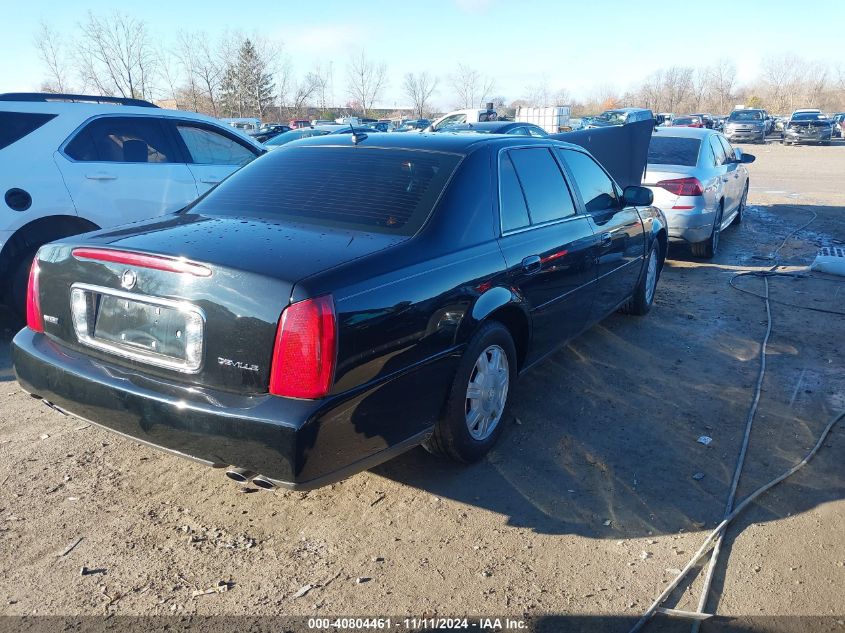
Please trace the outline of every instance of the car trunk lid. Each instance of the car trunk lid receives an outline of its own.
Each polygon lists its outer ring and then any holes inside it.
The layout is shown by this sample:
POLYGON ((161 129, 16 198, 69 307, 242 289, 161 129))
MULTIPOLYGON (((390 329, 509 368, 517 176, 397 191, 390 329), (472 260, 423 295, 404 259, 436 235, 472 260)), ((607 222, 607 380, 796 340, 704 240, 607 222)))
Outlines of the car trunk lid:
POLYGON ((402 237, 263 220, 187 215, 95 233, 87 238, 73 238, 44 247, 39 256, 41 272, 41 298, 46 333, 72 348, 124 369, 135 380, 166 379, 172 383, 249 393, 267 392, 273 346, 280 313, 289 303, 294 283, 308 276, 402 242, 402 237))

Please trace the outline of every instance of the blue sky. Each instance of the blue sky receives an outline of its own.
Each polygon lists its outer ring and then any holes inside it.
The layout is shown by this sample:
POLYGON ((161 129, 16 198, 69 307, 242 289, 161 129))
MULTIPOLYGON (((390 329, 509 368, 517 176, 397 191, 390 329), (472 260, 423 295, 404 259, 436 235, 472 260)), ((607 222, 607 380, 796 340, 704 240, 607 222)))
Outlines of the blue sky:
POLYGON ((248 0, 244 2, 212 0, 143 0, 132 3, 97 0, 0 0, 0 12, 7 27, 0 39, 0 92, 37 89, 45 74, 32 41, 42 19, 72 39, 73 28, 89 10, 101 15, 119 9, 146 21, 151 32, 169 47, 179 30, 203 30, 214 36, 232 28, 280 42, 299 70, 304 71, 317 62, 333 65, 336 100, 345 97, 345 65, 350 55, 364 47, 370 57, 387 62, 389 82, 380 105, 403 105, 401 78, 405 72, 426 70, 442 78, 434 102, 444 107, 453 105, 446 78, 459 61, 495 77, 495 93, 511 100, 525 96, 528 87, 546 82, 552 90, 565 87, 575 99, 587 97, 603 84, 624 90, 658 68, 673 65, 704 65, 719 57, 731 57, 736 64, 740 82, 754 78, 763 57, 789 52, 845 68, 845 49, 837 32, 845 23, 843 0, 813 0, 811 12, 805 14, 796 0, 712 0, 708 2, 643 2, 639 0, 588 2, 541 0, 429 0, 425 2, 248 0), (794 20, 797 11, 809 19, 794 20), (732 29, 729 25, 744 25, 744 29, 732 29))

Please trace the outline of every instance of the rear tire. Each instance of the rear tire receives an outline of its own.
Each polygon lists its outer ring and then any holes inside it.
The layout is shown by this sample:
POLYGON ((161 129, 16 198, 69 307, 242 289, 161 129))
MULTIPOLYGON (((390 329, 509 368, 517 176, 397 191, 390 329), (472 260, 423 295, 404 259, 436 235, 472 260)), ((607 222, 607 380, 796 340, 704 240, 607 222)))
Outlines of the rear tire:
POLYGON ((724 203, 722 202, 714 222, 713 228, 710 236, 706 241, 691 244, 691 251, 694 257, 707 259, 711 259, 717 254, 719 246, 724 203))
POLYGON ((26 315, 26 298, 29 274, 37 249, 33 249, 22 256, 12 267, 12 273, 8 290, 7 304, 11 308, 13 315, 22 321, 25 321, 26 315))
POLYGON ((508 415, 511 390, 516 378, 517 358, 513 339, 507 328, 497 321, 488 321, 482 325, 469 342, 459 363, 442 418, 435 425, 433 435, 422 444, 429 452, 442 455, 463 463, 478 461, 493 447, 501 434, 508 415))
POLYGON ((621 308, 621 312, 627 314, 641 316, 648 313, 653 304, 656 287, 661 270, 661 266, 658 245, 654 243, 645 263, 641 277, 629 301, 621 308))

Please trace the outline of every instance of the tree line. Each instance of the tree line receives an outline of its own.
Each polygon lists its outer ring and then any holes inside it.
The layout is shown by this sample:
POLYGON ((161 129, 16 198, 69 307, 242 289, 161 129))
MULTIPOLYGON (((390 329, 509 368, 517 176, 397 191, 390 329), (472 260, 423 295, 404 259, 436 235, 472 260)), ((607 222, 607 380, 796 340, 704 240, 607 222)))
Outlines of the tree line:
MULTIPOLYGON (((383 96, 389 82, 387 62, 371 58, 363 49, 340 65, 316 63, 307 71, 295 71, 292 59, 279 42, 231 31, 215 37, 203 32, 182 31, 169 45, 163 45, 143 20, 118 12, 106 15, 90 13, 67 34, 43 22, 34 41, 46 74, 41 89, 50 92, 82 92, 145 99, 221 117, 257 117, 265 120, 293 118, 317 111, 329 116, 340 106, 347 112, 369 115, 383 96)), ((689 113, 705 111, 724 115, 738 103, 785 114, 800 107, 818 107, 825 111, 845 111, 845 67, 835 68, 786 53, 764 60, 757 78, 740 86, 734 62, 725 58, 704 66, 670 66, 644 77, 634 88, 622 92, 610 85, 598 85, 586 99, 573 100, 565 87, 551 86, 547 80, 524 88, 523 94, 510 101, 498 93, 494 75, 459 63, 452 72, 439 77, 423 69, 405 72, 398 85, 405 100, 418 118, 434 114, 434 98, 455 108, 477 107, 490 101, 502 113, 510 115, 517 106, 572 105, 574 115, 592 114, 615 107, 640 106, 659 112, 689 113)))

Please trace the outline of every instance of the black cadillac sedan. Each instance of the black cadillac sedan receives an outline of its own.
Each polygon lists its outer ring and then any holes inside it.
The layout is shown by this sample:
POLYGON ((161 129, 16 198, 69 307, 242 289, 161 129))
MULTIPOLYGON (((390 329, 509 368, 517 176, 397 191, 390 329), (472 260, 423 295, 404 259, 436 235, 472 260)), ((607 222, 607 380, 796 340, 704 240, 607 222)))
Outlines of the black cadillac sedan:
POLYGON ((364 470, 416 445, 467 462, 482 458, 502 433, 516 377, 585 329, 619 308, 639 315, 649 311, 666 252, 666 222, 646 188, 620 187, 584 149, 555 140, 483 135, 379 135, 367 138, 326 136, 283 147, 248 165, 178 215, 54 242, 40 249, 30 274, 26 327, 13 338, 13 361, 21 387, 51 406, 139 440, 210 465, 229 466, 230 477, 264 487, 314 488, 364 470))

